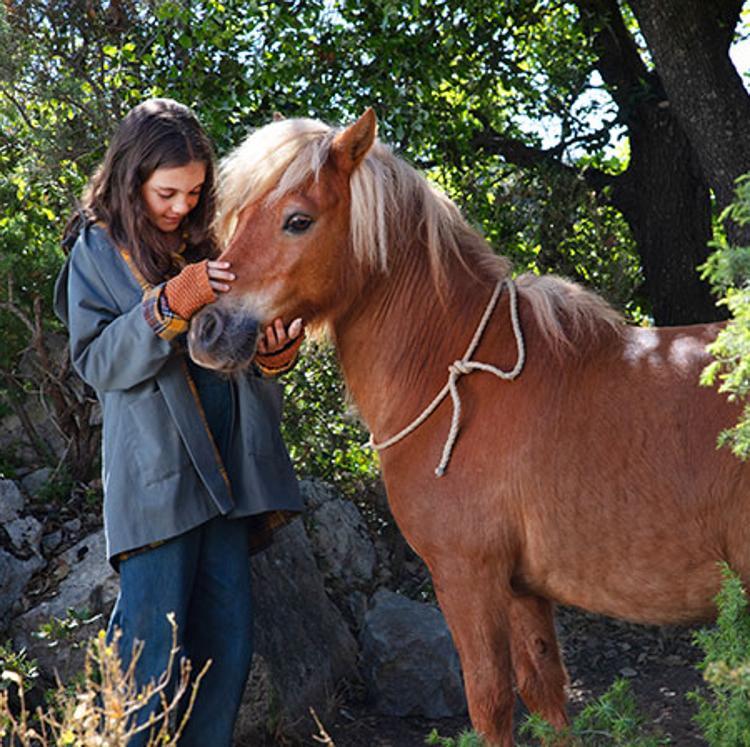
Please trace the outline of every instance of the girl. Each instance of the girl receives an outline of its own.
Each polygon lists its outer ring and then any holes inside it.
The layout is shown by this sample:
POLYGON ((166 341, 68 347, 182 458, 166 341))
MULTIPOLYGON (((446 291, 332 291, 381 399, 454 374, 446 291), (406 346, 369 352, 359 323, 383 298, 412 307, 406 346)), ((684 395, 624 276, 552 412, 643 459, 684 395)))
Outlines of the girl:
MULTIPOLYGON (((301 319, 286 328, 279 319, 267 330, 252 373, 231 380, 193 364, 186 355, 183 340, 192 315, 229 288, 234 277, 228 263, 218 261, 211 229, 214 207, 214 166, 211 146, 191 110, 173 101, 159 98, 136 106, 122 122, 83 197, 82 208, 67 228, 63 244, 73 248, 57 280, 55 310, 69 329, 72 362, 80 376, 96 390, 102 406, 104 513, 108 558, 120 572, 120 592, 110 622, 109 636, 118 627, 123 633, 118 646, 126 667, 136 639, 145 643, 135 671, 139 687, 166 670, 173 633, 165 615, 175 613, 182 656, 190 658, 196 671, 212 660, 180 744, 218 747, 231 744, 233 726, 252 658, 252 608, 248 553, 268 542, 271 531, 301 509, 298 487, 280 435, 281 390, 263 374, 283 372, 293 364, 302 335, 301 319)), ((130 746, 147 743, 146 729, 131 740, 130 746)), ((137 718, 142 723, 158 704, 152 703, 137 718)))

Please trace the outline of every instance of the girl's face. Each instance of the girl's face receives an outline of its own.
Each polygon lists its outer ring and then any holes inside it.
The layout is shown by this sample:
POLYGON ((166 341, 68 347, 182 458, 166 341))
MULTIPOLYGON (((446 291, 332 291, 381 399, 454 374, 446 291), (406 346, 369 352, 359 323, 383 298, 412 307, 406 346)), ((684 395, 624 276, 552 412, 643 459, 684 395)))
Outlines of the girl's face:
POLYGON ((206 164, 201 161, 192 161, 183 166, 157 168, 142 186, 141 193, 149 219, 159 230, 170 234, 178 229, 183 219, 198 203, 206 174, 206 164))

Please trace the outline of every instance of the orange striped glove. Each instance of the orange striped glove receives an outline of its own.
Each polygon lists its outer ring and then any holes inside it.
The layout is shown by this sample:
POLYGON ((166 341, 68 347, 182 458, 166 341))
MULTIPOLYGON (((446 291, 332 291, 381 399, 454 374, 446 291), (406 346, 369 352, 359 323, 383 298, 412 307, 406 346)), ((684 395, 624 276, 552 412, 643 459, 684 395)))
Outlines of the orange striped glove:
POLYGON ((267 376, 277 376, 289 370, 295 365, 300 347, 305 336, 304 328, 302 332, 295 338, 291 340, 282 348, 272 353, 256 353, 254 361, 263 374, 267 376))
POLYGON ((184 319, 188 320, 205 305, 216 300, 217 296, 210 284, 207 267, 208 259, 197 263, 186 265, 179 274, 166 282, 164 289, 165 296, 170 309, 184 319))

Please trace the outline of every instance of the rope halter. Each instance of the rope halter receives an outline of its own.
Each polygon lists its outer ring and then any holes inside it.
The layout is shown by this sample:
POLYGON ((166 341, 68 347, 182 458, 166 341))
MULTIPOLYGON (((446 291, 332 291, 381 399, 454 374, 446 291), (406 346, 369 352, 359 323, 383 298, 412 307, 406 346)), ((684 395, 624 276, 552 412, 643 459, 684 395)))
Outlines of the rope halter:
POLYGON ((443 476, 450 460, 453 447, 457 439, 460 428, 461 404, 457 383, 461 376, 470 374, 474 371, 484 371, 493 374, 503 380, 513 380, 521 373, 525 360, 525 345, 518 314, 517 288, 511 279, 500 279, 496 286, 471 341, 462 358, 451 363, 448 368, 448 381, 432 401, 413 422, 393 436, 380 443, 375 443, 371 435, 368 445, 377 451, 383 450, 395 444, 415 430, 431 415, 449 393, 453 403, 451 426, 444 446, 440 462, 435 471, 437 477, 443 476), (504 286, 508 287, 511 322, 517 349, 517 360, 511 371, 504 371, 489 364, 471 360, 478 346, 504 286))

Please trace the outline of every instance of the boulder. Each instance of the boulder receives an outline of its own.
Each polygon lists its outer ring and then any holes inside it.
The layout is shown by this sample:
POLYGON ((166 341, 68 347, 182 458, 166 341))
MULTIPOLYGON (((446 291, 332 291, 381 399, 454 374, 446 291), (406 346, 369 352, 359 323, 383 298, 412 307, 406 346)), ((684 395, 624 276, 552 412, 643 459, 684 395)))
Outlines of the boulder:
POLYGON ((14 611, 22 596, 23 589, 34 574, 44 566, 44 560, 36 555, 26 558, 20 558, 0 548, 0 630, 4 628, 10 616, 14 611))
POLYGON ((53 474, 53 470, 47 466, 34 471, 22 478, 21 483, 25 491, 31 496, 35 496, 39 491, 48 481, 53 474))
POLYGON ((17 485, 13 480, 5 479, 0 479, 0 525, 4 525, 18 517, 24 506, 24 499, 17 485))
POLYGON ((41 542, 43 530, 42 524, 38 520, 32 516, 18 517, 4 524, 4 528, 11 542, 13 548, 26 554, 30 553, 36 556, 41 555, 41 542))
POLYGON ((309 712, 311 706, 323 718, 329 713, 334 703, 333 696, 340 681, 356 674, 357 644, 340 612, 329 599, 302 521, 296 520, 278 532, 273 546, 252 559, 255 611, 255 639, 256 661, 243 700, 235 732, 235 740, 241 744, 260 744, 265 735, 258 732, 262 725, 266 733, 281 734, 309 741, 309 735, 317 732, 309 712))
POLYGON ((318 508, 328 501, 336 499, 340 497, 335 488, 331 485, 321 480, 311 479, 303 479, 299 481, 300 491, 307 511, 311 512, 318 508))
POLYGON ((52 566, 52 572, 59 583, 54 595, 14 619, 10 627, 10 633, 15 649, 26 648, 30 655, 38 660, 41 670, 48 675, 57 673, 64 682, 82 667, 84 655, 84 641, 105 627, 119 587, 118 577, 107 561, 104 531, 100 530, 83 539, 56 558, 52 566), (38 635, 44 627, 50 628, 50 622, 56 634, 38 635))
POLYGON ((371 606, 366 615, 360 638, 362 647, 361 666, 370 696, 379 712, 391 716, 423 716, 429 718, 442 718, 466 714, 466 704, 458 656, 442 614, 436 607, 415 601, 381 588, 373 597, 371 606))
POLYGON ((376 553, 368 528, 357 507, 350 501, 339 498, 335 498, 320 505, 312 514, 308 523, 310 536, 318 563, 327 580, 337 590, 359 590, 368 589, 372 583, 376 561, 376 553))

